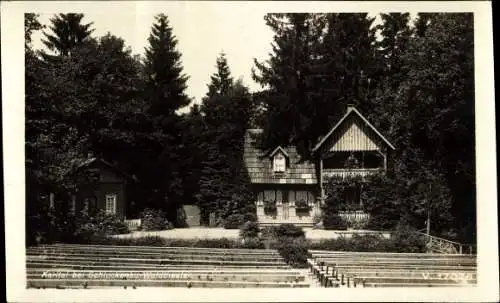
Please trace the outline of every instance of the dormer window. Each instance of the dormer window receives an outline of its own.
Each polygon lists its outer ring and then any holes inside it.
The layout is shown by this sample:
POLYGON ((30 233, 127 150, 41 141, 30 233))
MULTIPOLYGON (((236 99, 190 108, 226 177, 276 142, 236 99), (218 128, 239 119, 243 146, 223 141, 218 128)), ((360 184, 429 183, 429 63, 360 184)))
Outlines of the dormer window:
POLYGON ((283 173, 286 171, 287 167, 288 159, 288 155, 284 149, 279 146, 267 155, 272 160, 273 170, 274 173, 283 173))
POLYGON ((280 173, 285 172, 286 168, 286 160, 285 156, 281 153, 278 153, 274 156, 273 161, 273 168, 275 173, 280 173))

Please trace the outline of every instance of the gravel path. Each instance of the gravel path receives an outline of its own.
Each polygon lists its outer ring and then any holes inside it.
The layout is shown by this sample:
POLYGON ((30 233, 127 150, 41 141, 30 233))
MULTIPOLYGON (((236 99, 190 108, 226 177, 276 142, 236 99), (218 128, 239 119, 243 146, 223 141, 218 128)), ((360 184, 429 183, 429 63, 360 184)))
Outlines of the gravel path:
MULTIPOLYGON (((150 232, 138 231, 130 234, 120 235, 116 236, 122 238, 152 236, 159 236, 165 238, 188 239, 206 239, 229 238, 235 239, 239 237, 239 230, 235 229, 231 230, 222 228, 204 228, 193 227, 189 228, 181 228, 169 230, 150 232)), ((341 236, 350 237, 353 233, 373 233, 372 231, 345 231, 325 230, 308 228, 304 228, 306 238, 313 240, 326 239, 333 239, 341 236)))

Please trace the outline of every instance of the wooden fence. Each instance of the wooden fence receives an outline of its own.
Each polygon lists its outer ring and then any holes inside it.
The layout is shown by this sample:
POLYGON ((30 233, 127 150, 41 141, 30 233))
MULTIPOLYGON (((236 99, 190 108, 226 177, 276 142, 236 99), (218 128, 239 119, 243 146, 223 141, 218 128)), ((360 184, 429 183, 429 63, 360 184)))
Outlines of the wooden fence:
POLYGON ((140 227, 141 223, 141 219, 131 219, 127 220, 128 219, 124 220, 125 224, 128 226, 129 230, 133 231, 138 229, 140 227))

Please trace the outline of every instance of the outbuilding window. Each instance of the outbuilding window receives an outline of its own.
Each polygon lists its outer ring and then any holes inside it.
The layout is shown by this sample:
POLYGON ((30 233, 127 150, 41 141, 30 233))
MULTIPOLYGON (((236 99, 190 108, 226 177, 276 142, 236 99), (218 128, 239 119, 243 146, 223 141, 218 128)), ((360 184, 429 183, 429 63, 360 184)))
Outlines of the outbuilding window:
POLYGON ((106 213, 111 214, 116 214, 116 202, 117 198, 116 194, 107 194, 105 198, 106 204, 106 213))

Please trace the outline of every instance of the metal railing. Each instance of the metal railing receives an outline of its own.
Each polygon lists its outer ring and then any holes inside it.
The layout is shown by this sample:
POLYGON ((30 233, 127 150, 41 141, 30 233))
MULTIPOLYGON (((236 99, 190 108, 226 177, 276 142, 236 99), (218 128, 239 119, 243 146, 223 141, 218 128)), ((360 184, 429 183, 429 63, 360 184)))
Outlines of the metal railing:
POLYGON ((430 252, 444 253, 459 254, 476 254, 476 245, 469 244, 465 244, 434 236, 428 234, 417 230, 417 234, 421 235, 426 241, 427 247, 430 252))

